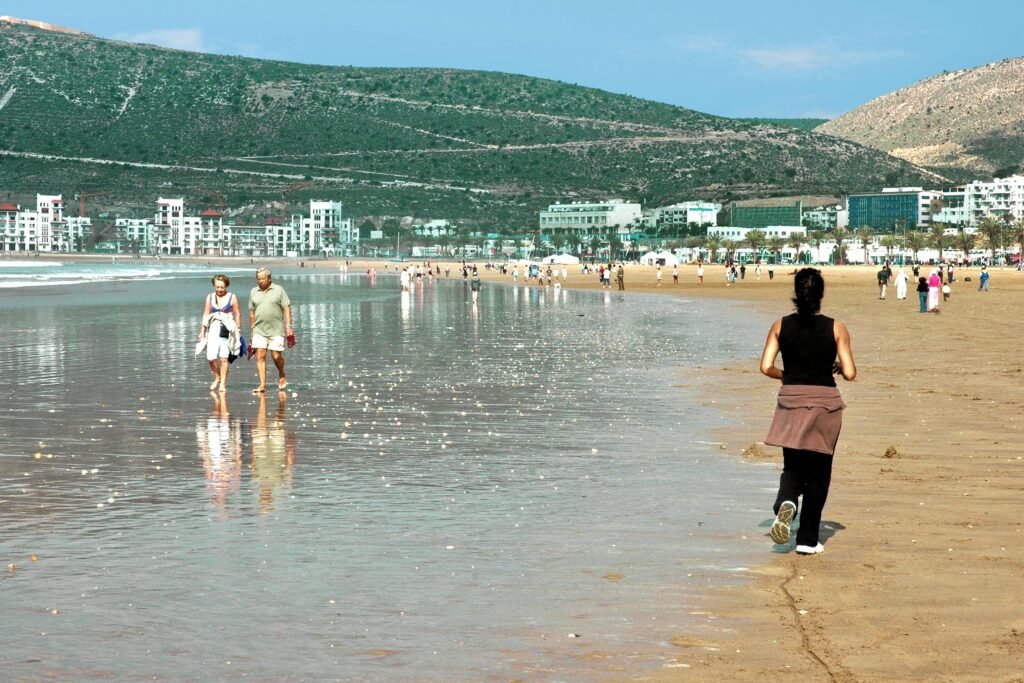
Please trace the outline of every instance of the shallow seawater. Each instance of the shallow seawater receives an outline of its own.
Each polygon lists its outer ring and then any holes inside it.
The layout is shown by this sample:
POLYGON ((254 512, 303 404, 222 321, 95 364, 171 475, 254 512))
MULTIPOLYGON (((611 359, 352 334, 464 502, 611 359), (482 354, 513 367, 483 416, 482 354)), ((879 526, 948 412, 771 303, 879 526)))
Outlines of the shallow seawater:
MULTIPOLYGON (((225 398, 210 396, 207 362, 193 355, 200 311, 212 271, 163 269, 160 275, 4 290, 0 303, 11 341, 0 360, 6 395, 0 415, 0 562, 0 596, 4 625, 0 673, 3 678, 106 679, 573 680, 660 667, 676 654, 666 640, 695 623, 707 586, 729 581, 768 550, 761 529, 775 471, 722 455, 707 433, 722 420, 697 398, 672 387, 683 376, 731 359, 756 357, 765 322, 721 302, 485 285, 476 311, 461 278, 433 280, 404 295, 394 279, 304 269, 276 275, 295 305, 298 346, 286 354, 289 391, 256 398, 254 362, 236 361, 225 398)), ((253 274, 232 271, 233 291, 246 300, 253 274)))

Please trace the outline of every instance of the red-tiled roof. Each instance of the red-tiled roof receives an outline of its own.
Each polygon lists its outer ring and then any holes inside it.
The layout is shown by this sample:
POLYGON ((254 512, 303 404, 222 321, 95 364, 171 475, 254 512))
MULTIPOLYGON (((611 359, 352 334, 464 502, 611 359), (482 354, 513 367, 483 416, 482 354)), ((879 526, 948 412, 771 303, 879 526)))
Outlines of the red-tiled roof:
POLYGON ((199 216, 208 217, 220 217, 223 215, 221 212, 211 208, 212 209, 207 209, 201 212, 199 216))
POLYGON ((18 211, 18 207, 12 204, 8 203, 3 203, 5 204, 0 205, 0 211, 18 211))

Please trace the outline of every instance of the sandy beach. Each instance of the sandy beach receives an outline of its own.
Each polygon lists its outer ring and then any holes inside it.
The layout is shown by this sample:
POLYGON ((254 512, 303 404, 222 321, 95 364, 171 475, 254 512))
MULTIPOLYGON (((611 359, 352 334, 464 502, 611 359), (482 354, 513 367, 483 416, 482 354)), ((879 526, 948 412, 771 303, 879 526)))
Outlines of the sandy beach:
MULTIPOLYGON (((710 596, 702 630, 674 635, 679 657, 655 680, 774 680, 796 675, 801 680, 870 681, 1023 681, 1024 621, 1016 596, 1024 561, 1019 505, 1024 483, 1024 461, 1017 445, 1021 434, 1020 362, 1011 348, 1024 329, 1015 311, 1024 291, 1024 274, 1009 269, 992 271, 992 292, 977 292, 978 269, 958 270, 951 297, 939 314, 920 314, 915 291, 899 302, 890 286, 886 301, 879 300, 872 267, 827 267, 824 312, 848 323, 860 375, 854 383, 839 382, 848 406, 836 458, 832 488, 824 516, 826 553, 812 558, 773 552, 768 532, 772 494, 763 499, 765 563, 754 571, 757 580, 710 596)), ((749 457, 781 463, 781 449, 763 446, 778 383, 759 374, 757 357, 733 367, 715 369, 700 387, 681 386, 681 391, 699 391, 735 421, 714 435, 726 444, 725 457, 749 457)), ((733 298, 780 316, 791 311, 792 267, 777 267, 774 282, 765 273, 726 288, 722 266, 708 266, 704 284, 697 287, 694 267, 681 267, 680 286, 672 286, 669 268, 657 288, 653 268, 628 268, 626 291, 733 298)), ((596 278, 570 274, 568 286, 595 287, 596 278)))
MULTIPOLYGON (((913 287, 906 301, 896 301, 894 287, 879 301, 873 267, 826 267, 824 312, 848 324, 859 372, 856 382, 839 384, 848 406, 836 456, 832 488, 823 519, 826 553, 808 558, 775 551, 768 536, 773 492, 750 504, 765 509, 760 527, 734 530, 737 537, 763 537, 764 563, 749 570, 750 581, 714 590, 694 616, 701 626, 685 632, 664 634, 679 652, 665 669, 643 680, 775 680, 794 675, 803 680, 866 681, 1024 681, 1024 620, 1015 594, 1024 565, 1021 523, 1017 510, 1024 485, 1024 455, 1015 447, 1021 436, 1021 366, 1012 346, 1024 330, 1015 307, 1024 293, 1024 273, 993 268, 990 293, 977 292, 978 269, 958 269, 951 298, 938 314, 920 314, 913 287)), ((678 381, 680 396, 695 393, 722 414, 727 428, 711 426, 709 436, 724 443, 721 456, 781 464, 781 451, 760 443, 769 425, 778 383, 761 375, 755 356, 729 367, 705 367, 699 386, 683 376, 678 381)), ((722 266, 709 265, 703 286, 696 283, 695 267, 681 267, 680 285, 673 287, 670 268, 657 288, 653 269, 630 265, 626 272, 626 291, 736 300, 762 316, 780 317, 791 310, 792 267, 777 267, 774 282, 763 272, 727 288, 722 266)), ((572 266, 566 287, 598 289, 596 275, 583 276, 572 266)), ((511 282, 511 277, 480 269, 485 282, 511 282)), ((307 261, 306 268, 337 270, 337 262, 307 261)), ((366 269, 368 262, 353 262, 350 273, 366 269)), ((608 679, 629 677, 624 671, 608 671, 608 679)), ((242 260, 210 259, 239 266, 242 260)), ((372 264, 383 273, 385 262, 372 264)))

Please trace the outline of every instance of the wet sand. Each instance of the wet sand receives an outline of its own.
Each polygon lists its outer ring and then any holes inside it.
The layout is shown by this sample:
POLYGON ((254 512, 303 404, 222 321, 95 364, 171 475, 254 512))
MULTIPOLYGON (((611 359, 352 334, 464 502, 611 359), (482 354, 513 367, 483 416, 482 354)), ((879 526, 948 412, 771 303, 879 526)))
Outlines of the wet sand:
MULTIPOLYGON (((913 286, 906 301, 896 301, 894 287, 879 301, 872 267, 824 268, 827 285, 824 311, 848 324, 860 375, 854 383, 839 383, 849 407, 837 451, 831 492, 824 516, 826 553, 811 557, 775 552, 767 534, 774 494, 768 491, 760 503, 766 513, 759 529, 736 529, 736 535, 763 535, 765 564, 751 571, 753 581, 712 591, 699 613, 704 626, 686 633, 665 633, 679 653, 654 680, 772 680, 795 675, 804 680, 869 681, 1020 681, 1024 658, 1024 618, 1016 594, 1024 568, 1024 534, 1018 511, 1024 486, 1024 457, 1019 446, 1022 428, 1021 368, 1016 347, 1024 328, 1018 308, 1024 294, 1024 273, 993 269, 990 293, 976 292, 978 269, 958 270, 951 300, 943 304, 941 314, 920 314, 913 286)), ((730 426, 711 435, 727 444, 722 455, 782 463, 779 449, 760 445, 769 424, 778 383, 760 375, 756 356, 734 367, 708 368, 699 387, 680 380, 680 392, 697 391, 722 412, 730 426)), ((746 302, 754 310, 777 317, 790 312, 791 268, 777 267, 774 282, 763 273, 727 288, 721 266, 708 266, 704 284, 697 287, 694 267, 682 267, 679 287, 672 286, 671 269, 664 269, 662 287, 655 287, 654 269, 632 266, 626 270, 626 291, 658 292, 672 296, 728 298, 746 302)), ((598 289, 596 275, 580 276, 578 267, 571 267, 567 287, 598 289)), ((511 282, 509 277, 481 269, 484 280, 511 282)), ((338 271, 336 263, 317 261, 306 265, 338 271)), ((365 270, 366 262, 355 262, 349 272, 365 270)))

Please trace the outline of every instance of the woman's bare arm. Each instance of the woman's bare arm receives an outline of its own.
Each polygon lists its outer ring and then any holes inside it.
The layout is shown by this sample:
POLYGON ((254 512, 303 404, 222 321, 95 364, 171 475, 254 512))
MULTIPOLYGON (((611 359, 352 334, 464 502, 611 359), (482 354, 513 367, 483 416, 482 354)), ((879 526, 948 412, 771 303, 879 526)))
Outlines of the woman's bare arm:
POLYGON ((775 366, 775 361, 780 351, 779 342, 779 332, 781 328, 781 320, 777 320, 769 330, 763 351, 760 366, 760 371, 767 376, 781 381, 783 378, 783 370, 775 366))
POLYGON ((845 325, 841 322, 835 321, 834 326, 835 339, 837 344, 838 366, 837 371, 848 381, 853 381, 856 377, 857 371, 852 352, 849 333, 845 325))

